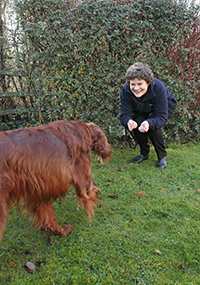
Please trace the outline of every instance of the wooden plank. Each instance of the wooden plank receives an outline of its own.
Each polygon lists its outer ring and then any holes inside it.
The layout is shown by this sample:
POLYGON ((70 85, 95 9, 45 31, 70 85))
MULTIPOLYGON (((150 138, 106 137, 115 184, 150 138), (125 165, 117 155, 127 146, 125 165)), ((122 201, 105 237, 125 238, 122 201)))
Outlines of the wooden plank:
POLYGON ((36 109, 32 108, 25 108, 21 109, 12 109, 4 110, 0 110, 0 116, 7 115, 17 114, 16 115, 18 114, 32 112, 36 112, 36 109))
MULTIPOLYGON (((15 76, 22 77, 22 73, 20 71, 16 71, 12 69, 3 69, 5 70, 0 70, 0 75, 11 76, 15 76)), ((1 43, 0 45, 1 47, 1 43)))
POLYGON ((15 97, 29 97, 27 96, 31 97, 29 96, 34 96, 33 94, 29 94, 18 92, 0 92, 0 98, 4 98, 15 97))

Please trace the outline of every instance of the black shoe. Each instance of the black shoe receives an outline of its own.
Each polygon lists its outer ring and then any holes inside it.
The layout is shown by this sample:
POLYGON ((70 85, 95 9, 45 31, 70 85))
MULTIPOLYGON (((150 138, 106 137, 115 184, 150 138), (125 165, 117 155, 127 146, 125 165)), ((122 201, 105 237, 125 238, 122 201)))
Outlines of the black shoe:
POLYGON ((159 162, 158 160, 158 163, 156 165, 156 167, 161 168, 159 169, 164 168, 167 166, 167 157, 162 158, 159 162))
POLYGON ((130 161, 134 163, 139 163, 143 161, 143 160, 147 160, 149 158, 149 154, 148 154, 145 156, 144 156, 141 154, 137 156, 130 161))

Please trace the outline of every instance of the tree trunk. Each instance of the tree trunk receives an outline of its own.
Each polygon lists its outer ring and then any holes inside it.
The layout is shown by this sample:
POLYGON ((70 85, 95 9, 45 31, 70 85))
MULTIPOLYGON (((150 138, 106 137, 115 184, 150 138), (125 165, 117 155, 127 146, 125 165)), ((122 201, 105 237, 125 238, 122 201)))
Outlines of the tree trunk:
MULTIPOLYGON (((1 71, 5 68, 4 61, 4 43, 3 26, 3 21, 1 17, 0 22, 0 71, 1 71)), ((1 74, 0 75, 0 86, 3 92, 7 91, 6 90, 6 86, 5 75, 1 74)))

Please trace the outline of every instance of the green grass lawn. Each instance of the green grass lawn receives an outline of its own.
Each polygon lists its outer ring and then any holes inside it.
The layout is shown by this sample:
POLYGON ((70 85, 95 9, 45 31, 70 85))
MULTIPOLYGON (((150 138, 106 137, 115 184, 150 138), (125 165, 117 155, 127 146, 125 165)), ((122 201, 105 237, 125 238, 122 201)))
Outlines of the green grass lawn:
POLYGON ((177 284, 181 285, 200 284, 200 225, 199 221, 200 199, 200 143, 172 144, 168 146, 168 166, 162 172, 155 167, 157 160, 155 152, 152 147, 149 159, 137 165, 130 163, 130 159, 139 154, 138 146, 134 151, 127 147, 122 149, 114 147, 111 162, 102 164, 93 158, 92 170, 95 175, 94 180, 100 189, 101 202, 95 212, 95 216, 90 223, 84 209, 78 208, 73 189, 70 192, 62 202, 56 201, 54 207, 59 223, 63 226, 68 223, 73 225, 73 231, 67 238, 59 237, 37 229, 32 229, 30 220, 13 209, 9 217, 6 230, 0 248, 0 284, 49 284, 76 284, 80 285, 85 284, 154 284, 177 284), (27 270, 26 265, 28 261, 36 264, 36 269, 32 273, 27 270), (143 195, 134 194, 138 192, 143 195))

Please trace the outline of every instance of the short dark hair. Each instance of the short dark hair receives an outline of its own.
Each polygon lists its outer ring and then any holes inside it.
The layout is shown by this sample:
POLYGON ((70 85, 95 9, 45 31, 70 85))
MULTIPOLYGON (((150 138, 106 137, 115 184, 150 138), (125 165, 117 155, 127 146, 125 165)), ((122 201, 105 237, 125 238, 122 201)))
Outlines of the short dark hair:
POLYGON ((141 62, 137 62, 135 63, 129 67, 125 75, 125 79, 128 84, 130 84, 130 80, 132 80, 136 78, 140 80, 144 80, 148 83, 146 84, 151 84, 154 80, 154 76, 153 72, 148 64, 146 64, 141 62))

